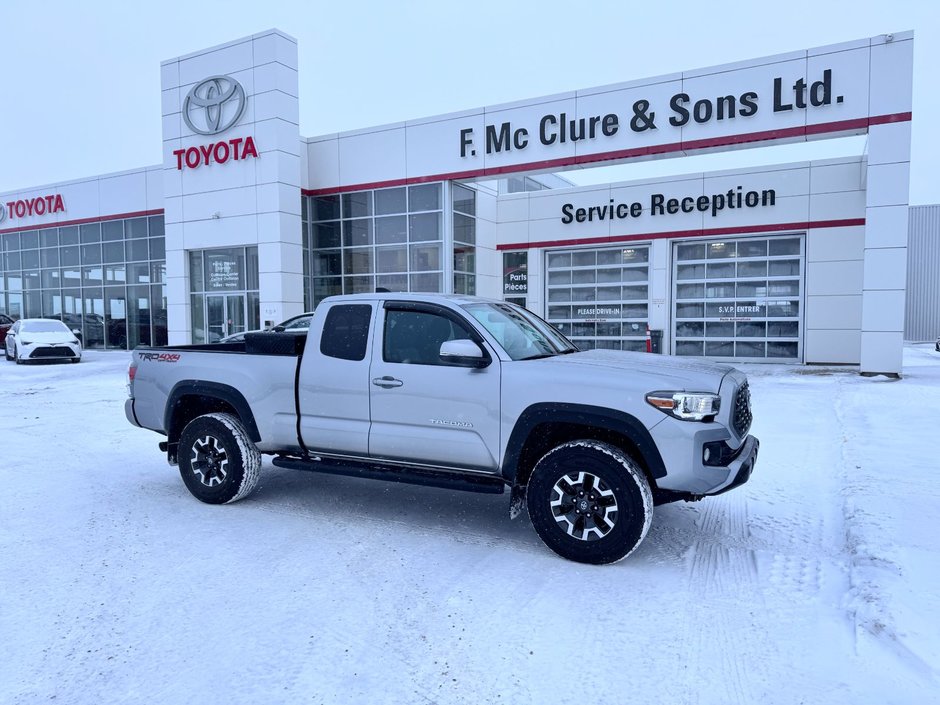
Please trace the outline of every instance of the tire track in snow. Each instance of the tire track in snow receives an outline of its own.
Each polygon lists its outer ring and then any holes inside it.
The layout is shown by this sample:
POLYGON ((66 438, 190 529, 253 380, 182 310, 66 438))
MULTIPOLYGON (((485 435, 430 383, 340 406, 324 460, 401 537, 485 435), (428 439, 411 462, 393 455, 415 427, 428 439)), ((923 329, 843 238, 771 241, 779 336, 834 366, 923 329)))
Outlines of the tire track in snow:
POLYGON ((760 635, 767 632, 756 624, 763 610, 763 601, 759 588, 757 562, 754 550, 748 546, 751 542, 746 498, 741 492, 706 499, 696 523, 700 534, 689 550, 687 574, 688 603, 686 620, 691 631, 690 640, 693 645, 684 678, 687 688, 687 703, 751 704, 760 700, 765 691, 755 679, 752 656, 765 652, 768 646, 760 641, 760 635), (735 602, 740 605, 741 622, 727 620, 728 612, 715 610, 710 602, 735 602), (709 680, 709 675, 721 671, 721 689, 703 693, 699 691, 699 684, 709 680))

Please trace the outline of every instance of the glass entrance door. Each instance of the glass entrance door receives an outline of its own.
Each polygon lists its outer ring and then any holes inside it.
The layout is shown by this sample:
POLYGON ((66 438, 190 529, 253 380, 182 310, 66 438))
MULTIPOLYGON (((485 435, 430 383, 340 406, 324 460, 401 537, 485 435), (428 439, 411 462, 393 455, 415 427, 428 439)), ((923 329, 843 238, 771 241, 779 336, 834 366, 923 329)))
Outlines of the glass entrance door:
POLYGON ((216 342, 224 337, 245 331, 245 297, 242 293, 233 295, 206 295, 207 313, 207 342, 216 342))

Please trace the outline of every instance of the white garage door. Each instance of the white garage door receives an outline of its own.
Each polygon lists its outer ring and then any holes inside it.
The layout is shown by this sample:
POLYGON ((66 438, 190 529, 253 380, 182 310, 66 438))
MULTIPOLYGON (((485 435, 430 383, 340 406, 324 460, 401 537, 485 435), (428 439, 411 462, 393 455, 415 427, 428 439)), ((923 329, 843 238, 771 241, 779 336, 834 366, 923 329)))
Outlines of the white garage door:
POLYGON ((792 235, 766 238, 729 239, 701 242, 675 243, 673 262, 673 292, 674 354, 733 360, 802 361, 802 297, 804 289, 804 237, 792 235))
POLYGON ((606 349, 645 351, 649 303, 649 245, 639 245, 628 247, 550 251, 546 253, 546 281, 547 319, 583 350, 606 349))

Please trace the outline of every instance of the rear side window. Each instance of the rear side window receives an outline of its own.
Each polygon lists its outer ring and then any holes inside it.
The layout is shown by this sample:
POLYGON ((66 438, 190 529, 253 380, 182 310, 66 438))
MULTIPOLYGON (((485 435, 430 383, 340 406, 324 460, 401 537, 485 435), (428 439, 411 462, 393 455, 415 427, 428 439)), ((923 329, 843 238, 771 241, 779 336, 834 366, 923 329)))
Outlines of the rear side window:
POLYGON ((330 308, 326 318, 320 344, 320 351, 323 355, 346 360, 358 361, 365 360, 370 321, 372 314, 372 306, 367 304, 351 304, 347 305, 337 305, 330 308))

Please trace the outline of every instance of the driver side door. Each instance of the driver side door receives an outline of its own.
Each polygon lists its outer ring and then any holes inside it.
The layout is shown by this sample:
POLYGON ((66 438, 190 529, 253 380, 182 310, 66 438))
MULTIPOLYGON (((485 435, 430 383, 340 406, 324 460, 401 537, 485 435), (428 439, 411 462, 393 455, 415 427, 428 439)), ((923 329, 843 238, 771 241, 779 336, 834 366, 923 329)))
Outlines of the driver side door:
POLYGON ((462 367, 443 362, 438 355, 444 341, 462 339, 483 340, 456 311, 434 304, 389 301, 379 313, 376 342, 373 348, 370 376, 371 426, 369 440, 369 456, 433 465, 479 469, 494 472, 498 469, 500 420, 500 360, 490 351, 491 364, 482 368, 462 367))

